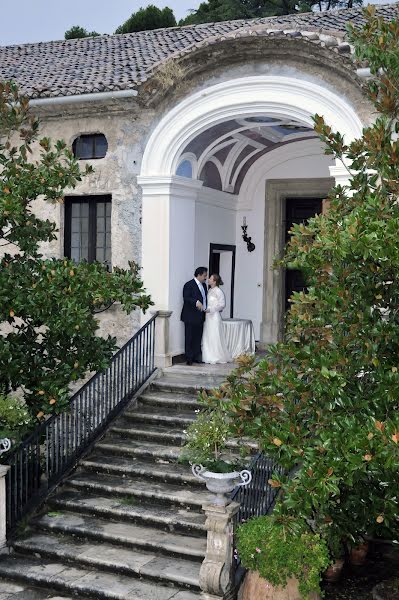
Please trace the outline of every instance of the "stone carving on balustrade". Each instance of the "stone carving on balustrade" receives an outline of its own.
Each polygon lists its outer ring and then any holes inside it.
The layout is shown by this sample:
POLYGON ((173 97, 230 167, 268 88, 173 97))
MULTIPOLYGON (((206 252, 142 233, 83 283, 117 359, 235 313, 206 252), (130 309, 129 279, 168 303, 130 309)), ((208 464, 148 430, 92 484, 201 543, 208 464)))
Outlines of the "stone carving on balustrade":
POLYGON ((4 438, 0 439, 0 456, 4 453, 9 451, 11 447, 11 440, 7 438, 4 438))
POLYGON ((232 585, 231 575, 232 571, 233 549, 233 520, 239 509, 239 504, 234 501, 227 505, 206 504, 202 507, 206 516, 207 544, 206 555, 200 570, 200 576, 201 600, 215 600, 227 597, 232 585))

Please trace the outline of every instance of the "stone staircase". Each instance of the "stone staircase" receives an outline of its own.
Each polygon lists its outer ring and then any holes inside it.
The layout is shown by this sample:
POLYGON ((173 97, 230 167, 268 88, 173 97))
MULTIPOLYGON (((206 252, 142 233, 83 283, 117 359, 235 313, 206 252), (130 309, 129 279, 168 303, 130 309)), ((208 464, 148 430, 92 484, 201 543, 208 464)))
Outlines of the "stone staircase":
POLYGON ((206 488, 191 474, 190 467, 177 463, 184 438, 184 429, 195 419, 198 389, 214 387, 224 381, 223 373, 205 371, 199 367, 174 367, 152 383, 135 405, 131 405, 111 425, 103 438, 97 442, 90 454, 81 460, 77 468, 48 500, 45 510, 33 519, 24 534, 12 543, 12 554, 0 559, 0 600, 30 600, 78 598, 133 600, 199 600, 199 572, 206 548, 206 538, 201 507, 207 496, 206 488))

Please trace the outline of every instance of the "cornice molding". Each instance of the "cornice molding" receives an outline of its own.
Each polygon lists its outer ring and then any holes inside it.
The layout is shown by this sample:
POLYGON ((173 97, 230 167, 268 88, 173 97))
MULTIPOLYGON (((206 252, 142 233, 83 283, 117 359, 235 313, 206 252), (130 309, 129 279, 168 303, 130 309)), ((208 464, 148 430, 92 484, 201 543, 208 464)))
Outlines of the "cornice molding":
POLYGON ((143 196, 155 196, 174 195, 186 197, 187 199, 191 198, 196 199, 199 191, 203 187, 203 182, 201 181, 190 179, 180 176, 173 175, 161 176, 143 176, 141 175, 137 177, 137 182, 141 187, 143 192, 143 196))

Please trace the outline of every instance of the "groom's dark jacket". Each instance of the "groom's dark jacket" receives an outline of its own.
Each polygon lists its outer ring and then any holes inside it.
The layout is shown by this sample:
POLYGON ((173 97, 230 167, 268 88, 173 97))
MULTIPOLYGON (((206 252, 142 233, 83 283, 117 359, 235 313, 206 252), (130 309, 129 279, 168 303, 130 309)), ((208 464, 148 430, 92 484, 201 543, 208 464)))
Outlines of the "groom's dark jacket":
MULTIPOLYGON (((184 302, 181 314, 181 320, 186 323, 196 324, 200 325, 204 320, 206 314, 196 308, 196 302, 199 301, 203 304, 203 299, 197 283, 195 279, 192 279, 185 284, 183 290, 183 298, 184 302)), ((202 283, 204 289, 205 297, 207 296, 207 291, 206 284, 202 283)))

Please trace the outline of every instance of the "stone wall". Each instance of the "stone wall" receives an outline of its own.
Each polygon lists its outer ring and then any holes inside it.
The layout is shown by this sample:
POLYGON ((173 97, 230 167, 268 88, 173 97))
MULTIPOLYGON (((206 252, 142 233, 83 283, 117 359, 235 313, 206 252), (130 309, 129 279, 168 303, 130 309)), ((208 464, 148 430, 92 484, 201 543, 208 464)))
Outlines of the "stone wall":
MULTIPOLYGON (((74 190, 66 191, 66 195, 75 196, 108 194, 112 196, 112 263, 126 269, 130 260, 141 263, 141 194, 136 182, 136 177, 139 172, 148 123, 151 118, 151 111, 138 111, 134 103, 125 102, 99 105, 69 105, 61 110, 59 107, 32 108, 41 120, 40 135, 56 139, 64 139, 70 147, 77 136, 84 133, 103 133, 107 138, 108 150, 104 159, 80 161, 82 168, 87 164, 93 165, 94 173, 85 177, 74 190)), ((127 316, 118 305, 98 315, 100 323, 100 334, 116 336, 120 345, 126 342, 138 328, 140 321, 140 316, 137 311, 127 316)), ((51 204, 43 200, 35 202, 35 211, 41 218, 48 218, 56 222, 58 229, 58 238, 41 246, 44 256, 62 256, 64 252, 64 206, 60 204, 51 204)))

